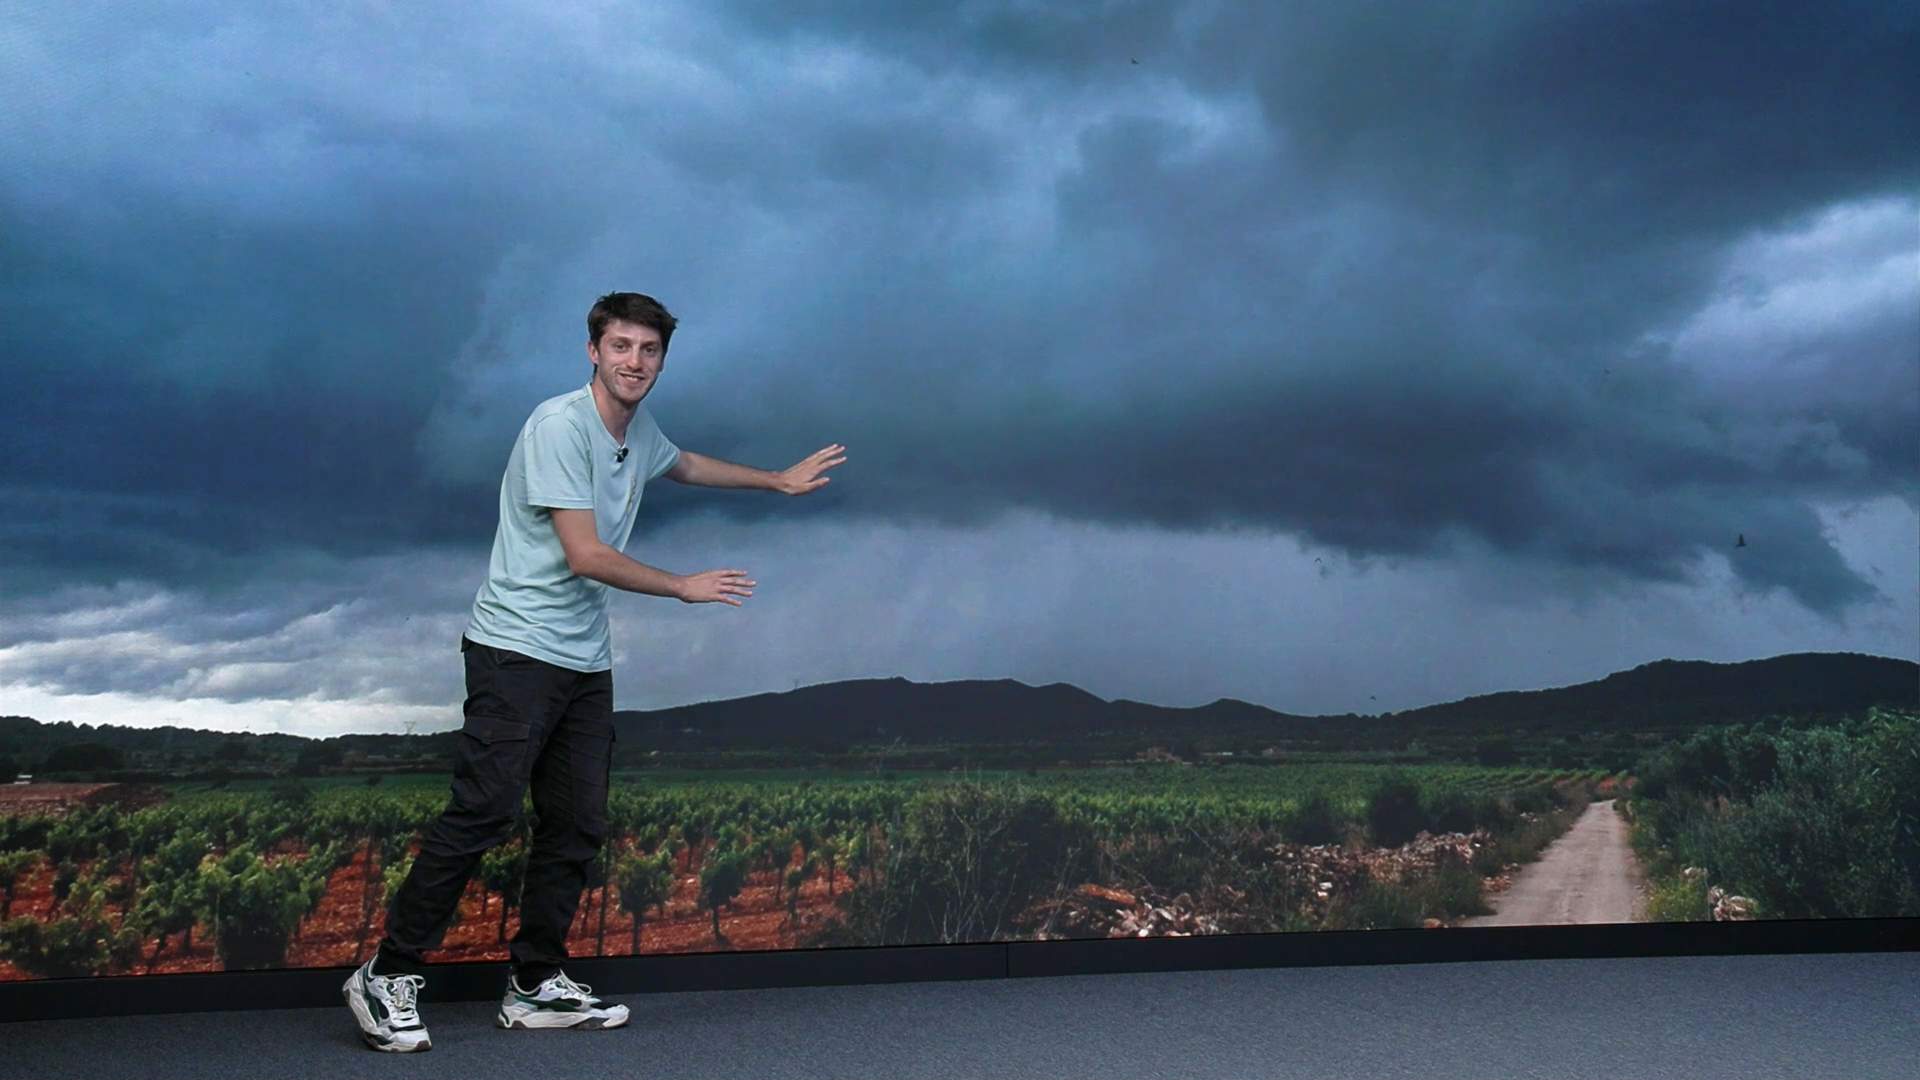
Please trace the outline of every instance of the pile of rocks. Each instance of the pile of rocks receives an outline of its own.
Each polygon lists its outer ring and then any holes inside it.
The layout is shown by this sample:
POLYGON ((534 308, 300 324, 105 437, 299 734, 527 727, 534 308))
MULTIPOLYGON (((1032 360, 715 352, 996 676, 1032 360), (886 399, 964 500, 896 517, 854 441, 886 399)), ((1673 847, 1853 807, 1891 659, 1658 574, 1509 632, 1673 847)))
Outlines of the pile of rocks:
MULTIPOLYGON (((1057 901, 1038 902, 1021 915, 1016 923, 1039 940, 1081 937, 1172 937, 1222 933, 1233 912, 1241 909, 1246 893, 1224 884, 1200 902, 1186 892, 1167 898, 1146 889, 1136 892, 1088 882, 1057 901)), ((1336 844, 1318 845, 1281 844, 1270 849, 1288 895, 1302 897, 1302 913, 1315 920, 1325 916, 1336 900, 1355 893, 1368 881, 1392 883, 1431 874, 1445 858, 1468 861, 1493 838, 1482 829, 1470 834, 1421 834, 1397 848, 1358 849, 1336 844)))
POLYGON ((1162 927, 1178 928, 1183 919, 1164 905, 1154 905, 1132 891, 1086 882, 1055 904, 1052 900, 1035 903, 1016 919, 1015 923, 1039 940, 1121 936, 1149 936, 1135 933, 1145 918, 1162 927), (1156 909, 1163 912, 1157 919, 1152 914, 1156 909))
POLYGON ((1337 899, 1352 894, 1369 881, 1388 885, 1431 875, 1443 860, 1454 859, 1470 864, 1476 852, 1492 842, 1492 835, 1484 829, 1469 833, 1431 834, 1423 831, 1406 844, 1392 848, 1350 848, 1339 845, 1279 845, 1271 849, 1280 865, 1294 869, 1289 875, 1298 883, 1297 893, 1306 897, 1305 913, 1314 918, 1325 916, 1337 899))
MULTIPOLYGON (((1217 916, 1201 913, 1195 898, 1184 892, 1169 898, 1149 892, 1138 893, 1088 882, 1056 902, 1051 900, 1033 904, 1014 923, 1037 940, 1095 937, 1179 937, 1226 932, 1217 916)), ((1229 902, 1244 895, 1228 887, 1222 899, 1229 902)))
MULTIPOLYGON (((1485 830, 1477 830, 1472 833, 1451 833, 1435 835, 1422 831, 1411 841, 1397 848, 1365 849, 1347 854, 1365 868, 1367 876, 1375 882, 1390 883, 1399 882, 1432 874, 1443 860, 1451 859, 1469 863, 1480 849, 1492 842, 1492 834, 1485 830)), ((1284 855, 1284 845, 1275 852, 1284 855)))
POLYGON ((1755 902, 1752 898, 1728 894, 1720 886, 1713 886, 1708 890, 1707 899, 1714 921, 1747 921, 1755 918, 1754 910, 1755 902))
MULTIPOLYGON (((1754 919, 1756 902, 1753 898, 1731 894, 1718 885, 1709 888, 1706 897, 1712 921, 1746 921, 1754 919)), ((1691 866, 1682 869, 1682 878, 1689 882, 1704 882, 1709 875, 1705 867, 1691 866)))
POLYGON ((1195 904, 1190 894, 1183 893, 1159 903, 1145 900, 1130 908, 1117 910, 1115 921, 1107 927, 1107 937, 1181 937, 1199 934, 1218 934, 1224 932, 1217 918, 1194 911, 1195 904))

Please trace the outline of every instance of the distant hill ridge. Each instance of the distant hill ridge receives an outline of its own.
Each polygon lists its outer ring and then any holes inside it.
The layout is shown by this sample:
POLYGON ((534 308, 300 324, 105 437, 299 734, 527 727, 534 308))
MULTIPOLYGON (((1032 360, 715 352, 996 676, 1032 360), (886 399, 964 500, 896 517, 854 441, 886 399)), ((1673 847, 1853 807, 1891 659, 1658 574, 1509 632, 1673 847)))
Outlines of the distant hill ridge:
POLYGON ((1859 712, 1871 706, 1920 707, 1920 663, 1859 653, 1801 653, 1735 663, 1659 660, 1591 682, 1563 688, 1529 691, 1504 691, 1397 714, 1446 721, 1471 718, 1512 720, 1556 715, 1585 721, 1611 718, 1616 725, 1634 726, 1662 716, 1681 721, 1712 721, 1767 714, 1859 712))
POLYGON ((1505 691, 1402 712, 1373 715, 1302 716, 1226 698, 1198 707, 1163 707, 1123 699, 1108 701, 1065 683, 1034 687, 1012 680, 917 683, 901 678, 856 680, 651 711, 618 711, 615 716, 622 739, 648 740, 694 728, 706 742, 746 746, 824 740, 974 743, 1025 742, 1159 733, 1232 737, 1286 737, 1323 732, 1330 723, 1355 728, 1400 727, 1496 730, 1517 728, 1586 730, 1681 726, 1794 713, 1856 713, 1874 705, 1920 707, 1920 663, 1857 653, 1802 653, 1734 663, 1662 660, 1575 686, 1529 691, 1505 691))
MULTIPOLYGON (((732 747, 829 745, 876 742, 974 744, 1074 741, 1119 736, 1257 738, 1311 737, 1388 728, 1447 732, 1665 729, 1786 714, 1853 714, 1875 705, 1920 708, 1920 663, 1858 653, 1802 653, 1734 663, 1660 660, 1583 684, 1542 690, 1497 692, 1395 713, 1302 716, 1226 698, 1198 707, 1164 707, 1123 699, 1109 701, 1066 683, 1033 686, 1009 679, 919 683, 900 678, 854 680, 649 711, 619 710, 614 716, 622 747, 669 744, 732 747)), ((143 749, 257 740, 269 747, 316 741, 288 734, 244 735, 188 729, 47 724, 15 715, 0 718, 0 748, 87 740, 143 749)), ((385 754, 449 736, 443 733, 335 736, 335 740, 385 754)))

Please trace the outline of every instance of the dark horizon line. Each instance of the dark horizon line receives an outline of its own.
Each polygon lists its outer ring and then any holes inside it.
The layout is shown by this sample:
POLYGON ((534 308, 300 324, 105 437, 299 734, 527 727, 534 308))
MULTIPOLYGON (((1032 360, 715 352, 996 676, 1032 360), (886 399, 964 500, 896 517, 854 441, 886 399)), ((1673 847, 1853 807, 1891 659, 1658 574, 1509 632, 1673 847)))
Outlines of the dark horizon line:
MULTIPOLYGON (((1920 670, 1920 660, 1848 650, 1780 653, 1772 656, 1733 661, 1690 660, 1665 657, 1610 672, 1597 678, 1562 685, 1492 691, 1400 710, 1371 713, 1291 714, 1263 704, 1223 696, 1201 705, 1160 705, 1128 698, 1107 698, 1070 682, 1031 684, 1015 678, 965 678, 922 682, 898 675, 850 678, 800 686, 780 691, 766 691, 727 698, 715 698, 650 709, 614 709, 614 715, 645 715, 788 695, 821 688, 867 683, 902 682, 918 686, 1006 683, 1030 689, 1066 688, 1109 705, 1135 705, 1175 711, 1197 711, 1225 704, 1259 709, 1288 719, 1325 720, 1352 718, 1379 719, 1436 708, 1441 708, 1508 694, 1549 692, 1596 684, 1607 679, 1662 664, 1703 664, 1713 667, 1731 667, 1801 657, 1857 657, 1911 664, 1920 670)), ((65 723, 85 730, 176 731, 285 737, 318 741, 341 737, 394 735, 399 736, 440 734, 458 727, 426 732, 346 732, 330 735, 309 735, 283 731, 224 731, 220 729, 182 727, 170 724, 151 727, 44 720, 29 716, 4 715, 0 719, 22 719, 48 726, 65 723)))
POLYGON ((615 709, 616 713, 647 714, 791 694, 799 691, 851 684, 900 681, 922 686, 1011 683, 1031 689, 1066 687, 1110 704, 1133 704, 1178 711, 1195 711, 1223 704, 1248 706, 1299 719, 1379 718, 1464 703, 1508 693, 1532 693, 1576 688, 1659 664, 1701 663, 1717 667, 1729 667, 1806 656, 1853 656, 1910 663, 1920 667, 1920 656, 1911 658, 1848 650, 1790 652, 1735 661, 1719 661, 1662 657, 1579 682, 1554 685, 1488 691, 1402 709, 1370 713, 1351 712, 1343 713, 1294 714, 1267 704, 1223 696, 1199 705, 1169 705, 1122 697, 1108 698, 1068 681, 1033 684, 1008 676, 993 678, 967 678, 921 681, 901 676, 866 676, 808 684, 781 691, 764 691, 732 697, 717 697, 646 709, 615 709))

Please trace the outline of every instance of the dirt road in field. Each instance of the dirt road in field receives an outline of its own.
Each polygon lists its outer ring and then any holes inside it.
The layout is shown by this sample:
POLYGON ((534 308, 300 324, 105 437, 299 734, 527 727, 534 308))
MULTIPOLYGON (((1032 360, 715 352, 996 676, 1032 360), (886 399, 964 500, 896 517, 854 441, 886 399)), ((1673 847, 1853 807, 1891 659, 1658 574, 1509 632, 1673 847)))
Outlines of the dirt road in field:
POLYGON ((1508 891, 1488 897, 1496 913, 1464 920, 1466 926, 1617 923, 1634 921, 1639 916, 1643 877, 1628 842, 1628 824, 1617 814, 1613 799, 1591 803, 1569 831, 1545 850, 1540 860, 1523 868, 1508 891))

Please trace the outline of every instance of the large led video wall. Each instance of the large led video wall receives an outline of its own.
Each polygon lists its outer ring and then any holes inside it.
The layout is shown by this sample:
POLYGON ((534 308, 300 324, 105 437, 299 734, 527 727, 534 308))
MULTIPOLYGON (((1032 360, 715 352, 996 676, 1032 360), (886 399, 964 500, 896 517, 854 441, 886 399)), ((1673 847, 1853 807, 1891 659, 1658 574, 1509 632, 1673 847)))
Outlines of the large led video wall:
MULTIPOLYGON (((752 581, 722 600, 607 588, 613 710, 606 820, 566 941, 572 957, 934 943, 1920 915, 1920 167, 1905 63, 1915 18, 1894 4, 1825 10, 1200 3, 888 5, 354 5, 332 10, 28 2, 0 33, 0 358, 0 980, 351 966, 373 955, 399 887, 499 710, 475 710, 461 641, 490 572, 523 424, 556 396, 627 392, 680 456, 649 458, 624 555, 670 583, 752 581), (652 378, 593 391, 586 314, 597 296, 624 289, 658 298, 678 324, 652 378)), ((541 815, 528 804, 476 864, 431 961, 505 960, 541 815)), ((552 533, 553 508, 529 496, 515 513, 552 533)))

